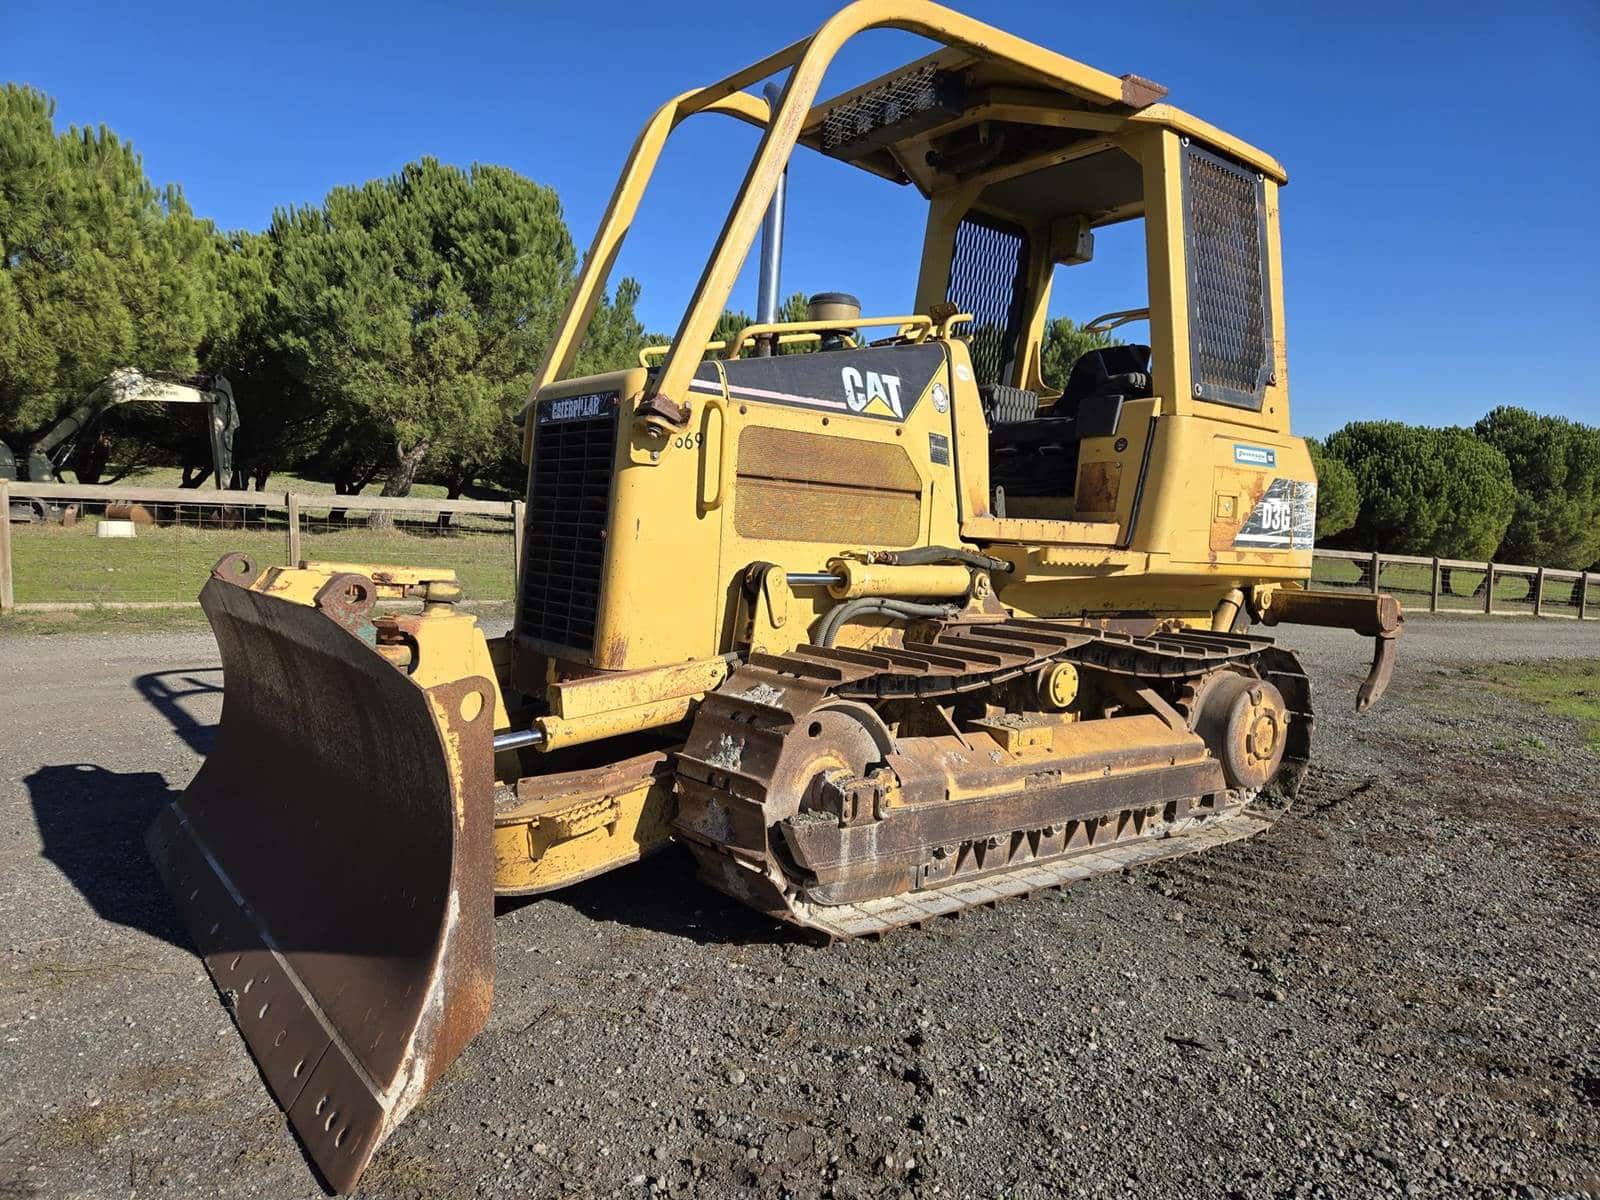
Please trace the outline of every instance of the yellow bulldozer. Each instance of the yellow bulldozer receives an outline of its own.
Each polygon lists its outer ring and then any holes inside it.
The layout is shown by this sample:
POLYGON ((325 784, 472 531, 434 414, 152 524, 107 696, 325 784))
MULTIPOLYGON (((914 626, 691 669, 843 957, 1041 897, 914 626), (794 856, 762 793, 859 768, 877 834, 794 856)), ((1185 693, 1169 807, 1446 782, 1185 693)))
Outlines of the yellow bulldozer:
POLYGON ((1105 73, 923 0, 859 0, 802 41, 656 109, 633 146, 523 411, 527 496, 513 629, 491 640, 463 610, 452 572, 349 562, 266 567, 239 553, 222 558, 200 595, 225 665, 225 701, 213 753, 149 833, 151 850, 267 1083, 328 1184, 351 1190, 381 1142, 484 1024, 492 1001, 494 897, 544 893, 622 866, 677 840, 692 851, 705 884, 828 939, 868 935, 1244 838, 1269 826, 1306 769, 1312 733, 1311 687, 1295 656, 1257 627, 1299 623, 1348 629, 1376 643, 1358 706, 1378 700, 1390 677, 1402 613, 1390 596, 1309 590, 1317 482, 1304 442, 1291 435, 1278 215, 1285 170, 1271 156, 1168 104, 1158 83, 1105 73), (924 195, 928 214, 916 294, 906 312, 866 316, 846 293, 818 294, 805 322, 759 320, 723 344, 712 333, 799 145, 924 195), (760 143, 672 341, 611 374, 568 377, 592 314, 669 134, 696 113, 723 114, 761 129, 760 143), (1042 377, 1042 345, 1053 278, 1091 260, 1097 230, 1142 223, 1147 303, 1091 323, 1095 331, 1148 322, 1148 345, 1117 342, 1084 352, 1059 381, 1042 377), (876 27, 911 31, 942 47, 901 69, 824 100, 822 75, 845 42, 876 27))

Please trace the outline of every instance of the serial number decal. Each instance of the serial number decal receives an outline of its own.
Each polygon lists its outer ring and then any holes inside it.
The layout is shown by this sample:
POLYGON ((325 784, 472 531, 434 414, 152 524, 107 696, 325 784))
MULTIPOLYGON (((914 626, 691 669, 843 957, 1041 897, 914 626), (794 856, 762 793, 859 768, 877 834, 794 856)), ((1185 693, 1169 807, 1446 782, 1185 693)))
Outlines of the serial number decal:
POLYGON ((539 409, 539 424, 547 424, 600 417, 615 403, 616 393, 592 393, 546 401, 539 409))

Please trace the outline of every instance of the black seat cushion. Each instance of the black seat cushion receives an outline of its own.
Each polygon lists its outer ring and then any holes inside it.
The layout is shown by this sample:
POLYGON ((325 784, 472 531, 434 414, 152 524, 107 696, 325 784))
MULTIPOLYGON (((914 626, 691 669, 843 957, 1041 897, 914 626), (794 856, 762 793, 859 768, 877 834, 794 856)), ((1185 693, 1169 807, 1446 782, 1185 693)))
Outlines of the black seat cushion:
POLYGON ((1145 345, 1115 345, 1086 352, 1074 363, 1057 409, 1064 403, 1074 413, 1080 401, 1093 396, 1120 395, 1125 399, 1148 398, 1151 394, 1150 366, 1151 348, 1145 345))
POLYGON ((1037 415, 1040 399, 1039 394, 1033 391, 997 384, 990 384, 979 387, 980 400, 988 423, 991 427, 1005 423, 1030 421, 1037 415))

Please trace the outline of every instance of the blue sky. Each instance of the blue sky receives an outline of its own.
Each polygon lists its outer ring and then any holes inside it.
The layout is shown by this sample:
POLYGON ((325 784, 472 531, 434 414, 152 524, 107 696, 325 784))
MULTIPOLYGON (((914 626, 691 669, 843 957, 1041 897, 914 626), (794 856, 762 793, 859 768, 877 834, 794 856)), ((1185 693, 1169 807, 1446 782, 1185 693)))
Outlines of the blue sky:
MULTIPOLYGON (((1600 102, 1600 5, 1588 0, 1499 3, 1200 4, 1147 0, 1135 6, 1066 5, 1054 0, 964 5, 965 11, 1113 73, 1136 72, 1166 84, 1172 102, 1272 152, 1291 173, 1283 198, 1289 350, 1296 428, 1320 435, 1354 418, 1466 424, 1503 402, 1600 422, 1600 154, 1592 120, 1600 102)), ((747 10, 653 4, 189 3, 56 5, 10 0, 1 7, 0 77, 33 84, 58 99, 58 123, 106 123, 138 147, 153 180, 181 182, 194 209, 225 227, 262 228, 276 206, 316 201, 333 185, 386 175, 417 156, 506 164, 556 188, 579 246, 591 237, 625 153, 652 107, 670 94, 711 80, 809 32, 837 6, 805 0, 747 10)), ((920 241, 922 204, 916 194, 807 153, 793 171, 784 291, 852 290, 877 313, 909 307, 920 241)), ((756 141, 753 130, 710 116, 684 126, 658 174, 619 267, 644 283, 643 314, 651 328, 673 328, 756 141)), ((1096 262, 1058 283, 1053 310, 1080 318, 1145 302, 1137 248, 1116 230, 1103 233, 1096 262)), ((823 91, 839 90, 924 52, 926 42, 891 32, 869 34, 843 54, 823 91)), ((732 303, 754 307, 753 259, 732 303)))

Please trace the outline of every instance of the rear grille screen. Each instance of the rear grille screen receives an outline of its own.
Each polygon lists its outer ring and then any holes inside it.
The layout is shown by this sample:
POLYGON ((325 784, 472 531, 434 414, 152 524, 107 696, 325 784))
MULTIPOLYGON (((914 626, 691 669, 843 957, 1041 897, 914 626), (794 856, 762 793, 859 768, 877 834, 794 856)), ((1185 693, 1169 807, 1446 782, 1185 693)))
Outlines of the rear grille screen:
POLYGON ((1273 368, 1273 340, 1266 265, 1265 184, 1256 172, 1190 143, 1183 150, 1184 227, 1188 286, 1191 367, 1195 397, 1259 411, 1273 368))
POLYGON ((522 563, 518 631, 523 635, 559 646, 588 651, 593 649, 612 479, 618 404, 617 393, 601 393, 542 401, 537 407, 522 563))
POLYGON ((1026 233, 1019 227, 972 214, 962 220, 955 234, 947 300, 974 318, 968 343, 978 386, 1008 382, 1018 340, 1028 252, 1026 233))

